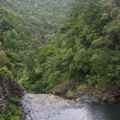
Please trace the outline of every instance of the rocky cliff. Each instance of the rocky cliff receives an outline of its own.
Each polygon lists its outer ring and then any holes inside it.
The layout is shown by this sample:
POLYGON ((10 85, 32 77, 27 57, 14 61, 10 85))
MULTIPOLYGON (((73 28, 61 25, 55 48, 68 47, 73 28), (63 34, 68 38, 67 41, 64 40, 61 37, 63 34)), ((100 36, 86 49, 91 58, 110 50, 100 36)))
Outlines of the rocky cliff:
POLYGON ((15 95, 19 97, 23 95, 24 90, 17 82, 13 82, 6 80, 5 79, 3 75, 1 73, 0 76, 0 114, 4 113, 7 103, 7 100, 8 96, 13 95, 15 95))

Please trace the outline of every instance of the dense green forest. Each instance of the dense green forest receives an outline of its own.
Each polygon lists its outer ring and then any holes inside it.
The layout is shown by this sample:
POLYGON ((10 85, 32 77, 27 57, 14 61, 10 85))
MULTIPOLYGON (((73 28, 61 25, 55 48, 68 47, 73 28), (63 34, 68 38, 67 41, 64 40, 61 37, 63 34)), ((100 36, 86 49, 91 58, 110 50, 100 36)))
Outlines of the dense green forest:
MULTIPOLYGON (((61 26, 65 21, 65 15, 68 8, 69 7, 67 3, 63 2, 62 7, 58 0, 58 2, 54 1, 51 5, 52 5, 48 11, 49 7, 44 4, 50 4, 50 1, 43 3, 38 0, 37 5, 39 1, 39 9, 38 7, 39 12, 43 4, 46 8, 43 7, 44 14, 45 13, 50 15, 50 16, 46 16, 44 20, 43 21, 44 16, 42 12, 41 13, 38 18, 32 15, 27 15, 28 11, 26 12, 21 11, 21 7, 20 9, 16 4, 20 2, 18 1, 14 2, 11 0, 12 1, 1 0, 0 3, 0 82, 0 114, 4 109, 6 105, 6 107, 5 113, 1 116, 0 117, 1 120, 19 120, 20 118, 20 111, 19 107, 16 107, 16 104, 21 94, 19 90, 18 84, 22 84, 27 83, 24 85, 28 87, 25 88, 31 88, 27 90, 34 91, 33 87, 29 84, 28 79, 32 79, 36 80, 35 78, 37 73, 36 70, 37 59, 36 59, 42 45, 50 41, 52 36, 57 32, 59 28, 58 26, 61 26), (64 9, 61 14, 60 9, 54 10, 56 6, 53 6, 56 5, 60 8, 60 7, 64 9), (57 17, 61 17, 61 20, 57 17), (53 17, 52 13, 53 14, 54 14, 54 19, 53 17), (49 19, 49 18, 51 15, 51 19, 49 19), (55 16, 56 13, 57 16, 55 16)), ((28 1, 27 3, 23 3, 23 4, 28 5, 28 1)), ((36 11, 37 15, 38 11, 36 11)), ((25 2, 27 1, 22 1, 25 2)))
POLYGON ((65 19, 66 13, 70 7, 70 2, 64 1, 56 1, 50 2, 49 0, 47 1, 29 1, 23 0, 22 2, 17 0, 14 1, 10 0, 3 1, 5 0, 1 1, 1 5, 4 5, 3 10, 4 8, 4 12, 1 8, 1 12, 3 12, 3 14, 1 14, 1 34, 1 40, 4 45, 3 46, 8 50, 15 53, 19 58, 18 58, 22 65, 21 71, 20 71, 18 77, 17 75, 17 79, 22 80, 31 78, 33 72, 35 72, 36 60, 37 55, 41 45, 46 43, 50 41, 52 36, 57 32, 59 28, 58 26, 60 26, 64 23, 65 19), (55 10, 57 6, 58 10, 55 10), (8 29, 4 28, 4 24, 6 28, 8 29), (36 16, 34 15, 39 14, 36 16), (6 29, 4 30, 2 30, 2 29, 6 29), (24 4, 25 6, 22 5, 24 4))
MULTIPOLYGON (((110 0, 112 1, 104 0, 20 0, 1 0, 0 3, 0 75, 3 75, 6 81, 12 81, 12 83, 17 82, 24 86, 25 90, 32 92, 39 93, 54 93, 69 97, 73 97, 75 92, 79 92, 81 89, 85 89, 87 86, 98 87, 114 86, 120 88, 120 0, 110 0)), ((18 117, 12 119, 13 110, 12 113, 6 113, 11 116, 10 120, 18 120, 18 117)), ((0 119, 7 120, 5 117, 0 119)), ((16 114, 19 114, 18 110, 16 114)))
MULTIPOLYGON (((8 6, 9 7, 13 9, 23 18, 25 19, 23 20, 27 22, 28 19, 29 19, 34 26, 37 26, 38 32, 39 30, 40 31, 39 35, 41 35, 41 41, 43 42, 47 42, 49 41, 51 36, 58 31, 59 31, 59 26, 60 26, 64 23, 66 16, 66 15, 68 12, 69 11, 72 0, 51 0, 21 0, 23 1, 15 0, 2 0, 1 2, 8 6)), ((35 30, 36 31, 37 33, 37 30, 35 30)))
POLYGON ((34 34, 35 30, 37 30, 35 26, 29 20, 27 25, 25 21, 23 21, 23 18, 19 17, 19 16, 16 12, 1 4, 0 7, 0 82, 1 80, 0 85, 0 114, 2 106, 4 110, 4 108, 3 104, 8 103, 7 106, 7 108, 5 112, 5 115, 1 116, 0 117, 1 120, 11 120, 18 120, 20 111, 18 107, 16 107, 16 103, 19 98, 20 94, 16 91, 19 90, 17 83, 20 79, 22 75, 22 71, 28 66, 32 63, 32 55, 35 54, 40 43, 38 34, 34 34))
POLYGON ((80 0, 76 0, 73 4, 73 6, 68 16, 65 24, 61 27, 59 32, 54 35, 50 43, 41 46, 36 58, 36 61, 32 70, 33 70, 30 78, 26 79, 22 79, 22 83, 24 84, 26 88, 30 88, 34 91, 39 92, 61 92, 65 88, 64 94, 66 94, 79 89, 81 85, 84 86, 90 85, 95 86, 101 86, 112 85, 119 86, 120 84, 120 55, 120 33, 119 35, 120 27, 120 16, 119 1, 112 1, 112 2, 93 0, 95 1, 85 0, 87 1, 80 0))

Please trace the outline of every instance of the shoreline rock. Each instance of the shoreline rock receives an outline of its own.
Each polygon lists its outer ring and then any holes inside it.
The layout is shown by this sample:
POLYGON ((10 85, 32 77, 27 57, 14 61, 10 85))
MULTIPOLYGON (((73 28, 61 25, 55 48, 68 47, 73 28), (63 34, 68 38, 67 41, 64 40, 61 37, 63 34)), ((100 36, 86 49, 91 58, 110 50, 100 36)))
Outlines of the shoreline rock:
POLYGON ((99 88, 92 87, 88 87, 83 90, 79 92, 75 93, 75 98, 77 101, 81 101, 87 103, 101 104, 105 103, 112 104, 120 102, 120 93, 119 88, 118 88, 114 86, 110 87, 109 85, 109 87, 99 88))

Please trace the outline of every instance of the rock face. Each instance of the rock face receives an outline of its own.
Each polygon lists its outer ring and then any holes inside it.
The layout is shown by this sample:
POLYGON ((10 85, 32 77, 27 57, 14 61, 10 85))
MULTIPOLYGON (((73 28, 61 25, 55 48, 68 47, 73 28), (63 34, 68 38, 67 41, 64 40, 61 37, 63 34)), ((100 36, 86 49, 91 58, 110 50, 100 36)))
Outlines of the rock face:
POLYGON ((70 106, 69 103, 69 101, 61 99, 61 98, 51 95, 39 94, 25 94, 22 99, 21 102, 24 114, 23 119, 24 120, 48 120, 52 117, 58 114, 59 114, 60 110, 64 109, 64 107, 67 108, 70 106))
POLYGON ((5 100, 4 99, 7 93, 7 88, 6 90, 7 87, 4 80, 3 76, 0 74, 0 114, 2 114, 5 109, 5 100))
POLYGON ((74 101, 66 100, 57 96, 56 96, 49 94, 33 94, 27 93, 22 97, 21 102, 21 103, 23 110, 23 115, 22 120, 93 120, 91 116, 89 115, 88 108, 87 104, 79 103, 78 103, 74 101))
POLYGON ((23 95, 24 89, 16 82, 12 82, 8 80, 8 81, 4 79, 4 77, 1 73, 0 76, 0 113, 1 115, 4 111, 6 106, 6 102, 5 97, 10 94, 15 95, 22 96, 23 95))
POLYGON ((99 104, 104 103, 108 103, 110 104, 115 103, 120 101, 120 93, 119 88, 118 88, 114 86, 108 86, 110 87, 101 88, 89 87, 77 93, 76 93, 75 97, 77 100, 78 101, 82 101, 86 103, 95 103, 99 104))

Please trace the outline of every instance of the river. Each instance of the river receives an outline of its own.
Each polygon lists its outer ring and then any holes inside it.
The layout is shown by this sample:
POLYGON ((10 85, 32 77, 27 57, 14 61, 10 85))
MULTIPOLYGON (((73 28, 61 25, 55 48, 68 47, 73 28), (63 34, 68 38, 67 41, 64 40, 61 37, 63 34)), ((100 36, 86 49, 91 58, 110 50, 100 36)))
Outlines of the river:
POLYGON ((22 106, 24 115, 24 120, 120 120, 120 104, 108 105, 90 105, 83 103, 67 100, 65 100, 59 97, 49 94, 26 94, 22 97, 21 102, 22 106))

